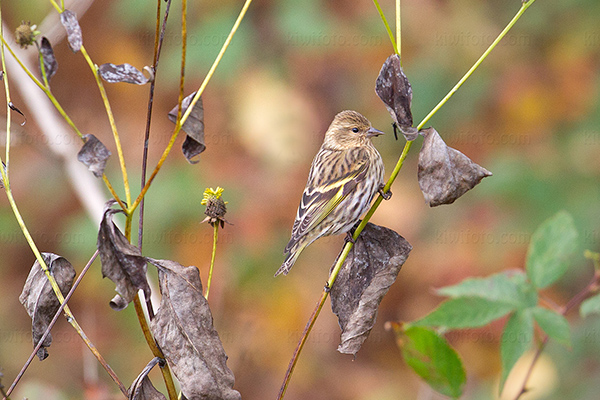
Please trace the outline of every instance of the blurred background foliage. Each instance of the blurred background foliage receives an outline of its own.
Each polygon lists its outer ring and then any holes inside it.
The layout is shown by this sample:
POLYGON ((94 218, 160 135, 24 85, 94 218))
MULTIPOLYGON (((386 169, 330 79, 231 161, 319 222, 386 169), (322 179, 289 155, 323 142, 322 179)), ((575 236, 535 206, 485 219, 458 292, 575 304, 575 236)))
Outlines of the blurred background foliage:
MULTIPOLYGON (((333 116, 342 109, 357 109, 388 134, 375 140, 390 172, 405 143, 393 139, 390 116, 374 92, 374 83, 383 62, 393 51, 372 1, 324 0, 289 1, 255 0, 204 96, 207 150, 198 165, 189 165, 178 151, 171 154, 147 196, 144 253, 198 267, 205 281, 210 260, 212 229, 203 220, 202 193, 206 186, 224 186, 230 224, 221 231, 210 303, 239 390, 245 399, 275 397, 295 345, 322 289, 343 237, 324 238, 309 247, 288 276, 274 279, 312 159, 333 116)), ((375 400, 440 398, 404 366, 391 332, 384 331, 384 321, 418 319, 442 301, 432 289, 511 268, 522 268, 529 239, 536 226, 562 208, 573 214, 581 236, 581 249, 600 250, 600 73, 599 1, 595 0, 536 2, 474 75, 430 122, 447 142, 495 174, 450 206, 428 209, 416 181, 417 142, 392 190, 395 196, 379 208, 372 221, 396 230, 415 247, 381 306, 377 323, 355 361, 336 352, 340 332, 334 315, 322 313, 298 365, 286 399, 375 400)), ((520 1, 403 0, 402 64, 414 90, 413 113, 416 123, 430 111, 480 55, 519 8, 520 1)), ((11 181, 16 200, 40 249, 62 254, 80 270, 95 249, 97 228, 80 204, 60 162, 51 155, 34 121, 16 129, 11 152, 11 181)), ((80 323, 127 386, 151 358, 131 306, 118 314, 107 307, 115 286, 102 278, 98 260, 69 303, 80 323)), ((68 324, 61 320, 53 331, 54 339, 48 360, 33 362, 13 398, 50 399, 84 398, 101 400, 121 396, 68 324)), ((80 19, 85 46, 96 64, 128 62, 140 69, 151 62, 156 8, 154 1, 96 1, 80 19)), ((31 352, 30 321, 17 299, 34 258, 22 237, 4 195, 0 201, 0 371, 7 386, 31 352)), ((535 370, 528 399, 596 399, 600 386, 600 319, 581 321, 575 311, 567 316, 574 326, 574 347, 569 351, 551 344, 535 370)), ((52 82, 53 92, 81 130, 98 136, 114 152, 106 173, 122 195, 115 147, 97 89, 84 60, 63 42, 53 44, 60 67, 52 82)), ((189 2, 186 94, 198 88, 241 8, 242 1, 189 2)), ((464 360, 468 376, 465 399, 497 399, 499 370, 498 343, 504 320, 483 328, 451 334, 450 340, 464 360)), ((150 151, 150 166, 158 160, 174 128, 165 116, 177 101, 180 60, 180 3, 174 1, 159 68, 150 151)), ((138 187, 148 87, 106 84, 124 146, 132 187, 138 187)), ((53 10, 47 1, 3 2, 4 23, 12 31, 23 20, 38 23, 53 10)), ((591 277, 592 268, 580 255, 572 260, 576 270, 544 295, 562 305, 591 277)), ((393 22, 394 2, 381 2, 388 19, 393 22)), ((519 385, 522 372, 509 378, 508 389, 519 385)))

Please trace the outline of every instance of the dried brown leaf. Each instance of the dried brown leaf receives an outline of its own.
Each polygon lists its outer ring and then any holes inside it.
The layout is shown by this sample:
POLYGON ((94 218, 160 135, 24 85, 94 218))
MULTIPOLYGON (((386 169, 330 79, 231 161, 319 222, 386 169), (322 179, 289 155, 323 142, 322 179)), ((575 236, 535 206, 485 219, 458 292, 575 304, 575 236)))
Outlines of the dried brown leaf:
POLYGON ((149 373, 154 366, 159 363, 160 359, 156 357, 147 365, 134 381, 128 391, 128 400, 165 400, 165 396, 155 388, 148 377, 149 373))
POLYGON ((234 379, 233 374, 226 364, 227 358, 217 332, 214 328, 212 316, 208 303, 202 293, 202 285, 197 267, 185 267, 173 261, 148 259, 148 261, 158 267, 160 287, 162 296, 160 308, 151 323, 151 330, 166 359, 180 383, 182 392, 188 399, 225 400, 241 400, 240 393, 233 389, 234 379))
POLYGON ((138 248, 132 245, 114 223, 113 218, 116 213, 123 212, 122 210, 109 208, 116 202, 111 200, 106 203, 98 235, 97 245, 100 255, 103 277, 107 277, 116 284, 116 290, 118 294, 110 303, 110 307, 118 311, 123 309, 133 300, 139 289, 143 290, 147 299, 150 295, 150 288, 146 276, 146 261, 138 248))
POLYGON ((70 49, 75 53, 79 51, 82 45, 82 32, 79 24, 77 18, 76 14, 69 10, 65 10, 60 14, 60 18, 61 24, 66 28, 68 42, 70 49))
MULTIPOLYGON (((36 346, 48 327, 50 322, 59 308, 60 304, 47 277, 37 259, 32 267, 28 276, 19 300, 25 308, 32 319, 32 331, 33 345, 36 346)), ((51 253, 42 253, 42 256, 51 274, 55 279, 61 291, 65 296, 71 290, 76 273, 72 265, 64 258, 58 255, 51 253)), ((38 359, 43 360, 49 355, 46 348, 50 346, 52 341, 52 335, 48 334, 37 353, 38 359)))
POLYGON ((103 175, 107 160, 112 153, 107 149, 103 143, 92 134, 87 134, 83 136, 84 144, 76 156, 78 160, 88 167, 89 170, 98 178, 102 177, 103 175))
POLYGON ((106 63, 99 66, 98 69, 100 76, 106 81, 110 83, 115 83, 122 82, 140 85, 146 84, 149 80, 144 75, 144 74, 133 66, 127 63, 117 65, 110 63, 106 63))
POLYGON ((427 203, 432 207, 444 204, 450 204, 476 185, 484 178, 493 174, 489 171, 475 163, 459 151, 449 147, 434 128, 429 128, 421 131, 424 137, 424 142, 419 154, 418 169, 418 177, 419 185, 427 203))
POLYGON ((412 247, 404 238, 391 229, 368 223, 348 255, 331 290, 331 300, 333 313, 337 315, 339 324, 342 330, 341 343, 337 350, 342 353, 356 355, 362 344, 367 338, 375 323, 379 304, 394 282, 412 247))
POLYGON ((42 60, 46 79, 49 83, 51 78, 54 76, 58 68, 58 64, 56 59, 51 45, 49 41, 46 37, 42 37, 40 48, 40 52, 42 56, 42 60))
POLYGON ((396 124, 407 140, 414 140, 418 135, 417 129, 412 127, 413 121, 411 109, 412 95, 412 89, 408 80, 401 67, 400 58, 396 53, 387 58, 382 67, 376 82, 375 90, 377 94, 384 103, 396 124))
MULTIPOLYGON (((204 112, 202 98, 202 96, 194 106, 189 116, 184 123, 182 128, 187 134, 186 138, 182 146, 182 151, 188 162, 194 164, 199 162, 199 160, 193 160, 193 158, 200 154, 206 149, 204 127, 204 112)), ((182 115, 186 112, 190 104, 196 93, 196 91, 182 100, 182 115)), ((176 106, 168 113, 168 118, 174 123, 176 123, 179 108, 176 106)))

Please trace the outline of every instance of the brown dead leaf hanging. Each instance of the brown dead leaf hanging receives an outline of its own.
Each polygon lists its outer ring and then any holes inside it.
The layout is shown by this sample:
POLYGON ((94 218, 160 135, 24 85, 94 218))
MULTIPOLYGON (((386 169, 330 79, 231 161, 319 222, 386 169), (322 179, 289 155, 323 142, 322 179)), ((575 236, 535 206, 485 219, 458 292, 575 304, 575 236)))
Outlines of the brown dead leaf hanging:
POLYGON ((65 10, 60 14, 60 18, 61 24, 66 28, 68 42, 70 49, 75 53, 79 51, 82 45, 82 32, 79 24, 77 18, 76 14, 69 10, 65 10))
POLYGON ((46 79, 49 83, 51 78, 54 76, 58 68, 58 64, 56 59, 51 45, 49 41, 46 37, 42 37, 40 48, 40 53, 42 56, 43 69, 45 74, 46 79))
MULTIPOLYGON (((182 146, 182 151, 188 162, 194 164, 199 162, 199 160, 193 160, 193 158, 200 154, 206 149, 204 127, 204 112, 202 100, 201 96, 198 101, 194 106, 189 116, 184 123, 182 128, 187 134, 186 138, 182 146)), ((182 115, 186 112, 196 93, 196 91, 182 100, 182 115)), ((168 118, 174 123, 176 123, 179 108, 176 105, 168 114, 168 118)))
POLYGON ((356 355, 363 343, 367 338, 375 323, 379 304, 394 282, 412 247, 402 236, 390 229, 373 224, 369 222, 359 236, 347 257, 331 290, 331 298, 332 310, 337 317, 342 333, 338 351, 342 353, 356 355))
POLYGON ((110 302, 110 307, 117 311, 124 309, 133 299, 141 288, 146 298, 150 298, 150 288, 146 276, 146 261, 137 247, 132 245, 114 223, 113 218, 115 214, 123 211, 119 209, 111 209, 112 204, 116 204, 115 200, 109 200, 105 205, 103 216, 98 234, 97 245, 101 260, 103 277, 107 277, 116 284, 117 295, 110 302))
POLYGON ((83 136, 84 144, 76 156, 78 160, 88 167, 89 170, 98 178, 102 177, 103 175, 107 160, 110 157, 111 153, 102 142, 97 139, 93 134, 87 134, 83 136))
POLYGON ((197 267, 185 267, 173 261, 147 259, 158 268, 160 288, 162 296, 160 307, 155 317, 151 322, 151 330, 165 357, 181 385, 182 394, 189 399, 240 400, 240 393, 233 389, 234 379, 233 374, 226 364, 227 358, 217 332, 214 328, 212 316, 208 303, 202 293, 202 285, 197 267))
POLYGON ((462 153, 448 146, 434 128, 429 128, 421 131, 424 141, 419 154, 418 169, 418 181, 426 202, 431 207, 446 204, 450 204, 476 185, 484 178, 492 175, 492 173, 472 161, 462 153))
MULTIPOLYGON (((37 259, 31 269, 19 299, 22 305, 24 306, 32 320, 32 334, 33 344, 35 347, 42 337, 60 306, 60 304, 47 277, 37 259)), ((72 265, 64 258, 58 255, 51 253, 42 253, 42 257, 51 274, 55 279, 63 295, 65 297, 72 287, 76 273, 72 265)), ((38 359, 43 360, 49 355, 46 348, 50 346, 52 341, 52 335, 48 334, 37 353, 38 359)))
POLYGON ((156 389, 151 382, 148 376, 149 373, 154 366, 160 362, 160 358, 155 357, 142 371, 134 381, 128 391, 128 400, 165 400, 165 396, 156 389))
POLYGON ((115 83, 122 82, 140 85, 146 84, 149 80, 144 74, 133 66, 127 63, 117 65, 110 63, 99 65, 98 69, 100 76, 106 81, 110 83, 115 83))
POLYGON ((377 94, 386 106, 394 121, 407 140, 414 140, 418 136, 418 132, 416 128, 412 127, 413 121, 411 109, 412 97, 412 89, 408 80, 401 67, 400 58, 396 53, 387 58, 382 67, 376 82, 375 90, 377 94))

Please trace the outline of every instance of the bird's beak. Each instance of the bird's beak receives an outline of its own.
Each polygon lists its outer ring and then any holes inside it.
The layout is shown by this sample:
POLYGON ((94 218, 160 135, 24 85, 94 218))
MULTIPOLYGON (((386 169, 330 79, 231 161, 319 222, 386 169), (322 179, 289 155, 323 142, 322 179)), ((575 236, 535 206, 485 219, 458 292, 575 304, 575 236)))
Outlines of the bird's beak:
POLYGON ((371 126, 367 132, 367 137, 372 137, 382 135, 385 133, 381 131, 372 127, 371 126))

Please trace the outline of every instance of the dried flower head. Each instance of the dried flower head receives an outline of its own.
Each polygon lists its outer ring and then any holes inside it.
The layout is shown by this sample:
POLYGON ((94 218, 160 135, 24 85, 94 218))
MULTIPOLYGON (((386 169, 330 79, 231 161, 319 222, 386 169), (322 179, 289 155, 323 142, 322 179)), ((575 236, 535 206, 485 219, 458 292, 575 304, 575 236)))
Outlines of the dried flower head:
POLYGON ((36 38, 40 33, 40 32, 36 30, 37 26, 32 24, 28 21, 22 21, 20 26, 15 30, 15 39, 17 43, 22 48, 26 48, 34 43, 36 38))
POLYGON ((224 217, 227 211, 226 206, 227 202, 222 199, 223 188, 217 186, 217 189, 207 188, 204 192, 201 204, 206 206, 205 214, 207 217, 201 222, 208 222, 212 225, 219 224, 223 227, 225 222, 230 223, 224 219, 224 217))

